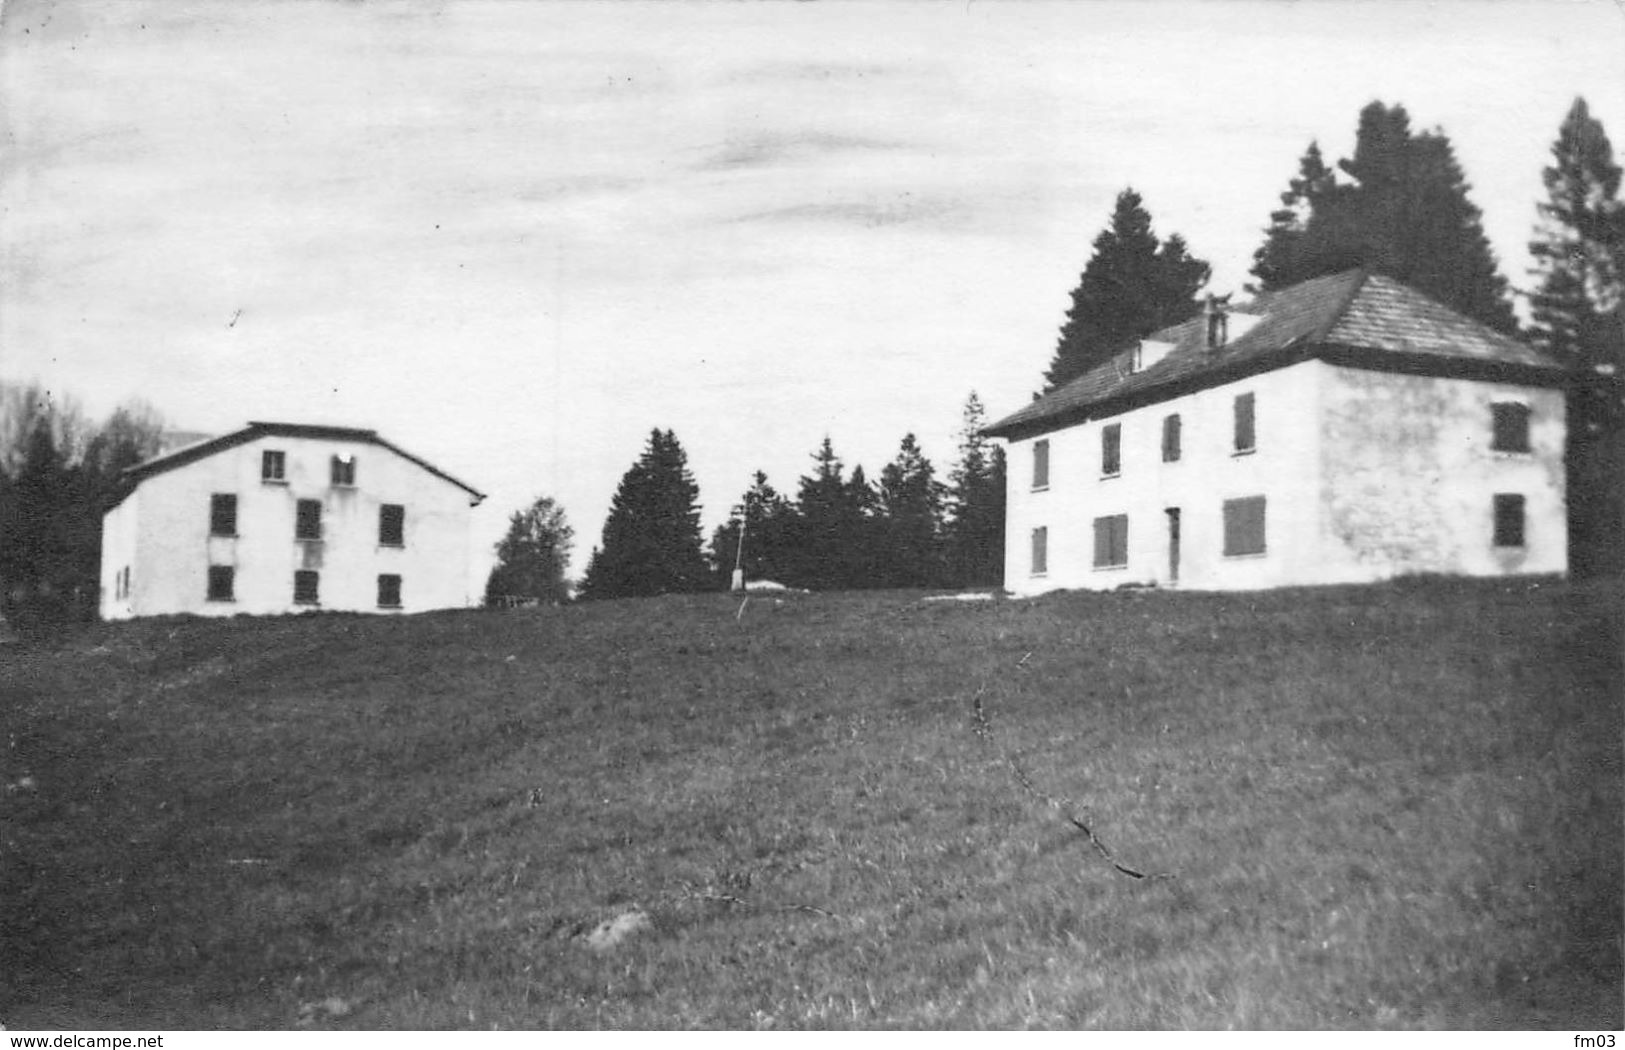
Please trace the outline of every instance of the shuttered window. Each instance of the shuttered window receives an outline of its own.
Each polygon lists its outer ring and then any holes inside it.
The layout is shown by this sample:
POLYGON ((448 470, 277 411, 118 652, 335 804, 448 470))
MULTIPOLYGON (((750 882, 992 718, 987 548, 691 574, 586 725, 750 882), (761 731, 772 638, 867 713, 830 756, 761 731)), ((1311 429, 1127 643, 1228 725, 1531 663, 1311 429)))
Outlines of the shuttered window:
POLYGON ((1499 547, 1525 547, 1525 497, 1520 494, 1495 494, 1493 498, 1494 526, 1494 546, 1499 547))
POLYGON ((228 602, 234 600, 234 568, 230 566, 210 566, 208 570, 207 589, 207 600, 213 602, 228 602))
POLYGON ((1233 451, 1238 453, 1252 451, 1256 448, 1255 421, 1255 397, 1252 392, 1235 396, 1234 404, 1234 428, 1233 451))
POLYGON ((380 574, 377 579, 378 587, 378 595, 377 602, 379 607, 388 608, 397 608, 401 606, 401 576, 397 574, 380 574))
POLYGON ((1181 417, 1177 414, 1171 414, 1163 418, 1162 435, 1162 461, 1167 462, 1178 462, 1181 457, 1181 417))
POLYGON ((380 507, 379 526, 379 544, 383 546, 404 546, 404 505, 385 504, 380 507))
POLYGON ((1032 485, 1034 490, 1047 488, 1049 484, 1049 457, 1050 445, 1048 439, 1035 441, 1033 448, 1032 485))
POLYGON ((1037 527, 1032 530, 1031 537, 1031 575, 1044 575, 1047 571, 1047 527, 1037 527))
POLYGON ((1224 531, 1224 555, 1229 556, 1263 554, 1266 549, 1265 527, 1266 521, 1266 506, 1264 496, 1226 500, 1223 505, 1224 531))
POLYGON ((319 603, 319 573, 312 570, 296 570, 294 574, 294 603, 313 605, 319 603))
POLYGON ((1127 539, 1128 519, 1126 514, 1094 518, 1094 556, 1093 563, 1095 567, 1118 567, 1127 565, 1127 539))
POLYGON ((210 534, 214 536, 231 537, 236 535, 237 525, 237 498, 235 494, 225 494, 217 493, 211 495, 210 514, 210 534))
POLYGON ((1118 475, 1121 470, 1121 424, 1110 424, 1102 428, 1102 453, 1101 466, 1102 474, 1108 476, 1118 475))
POLYGON ((1526 404, 1511 402, 1498 402, 1492 404, 1492 450, 1504 452, 1526 453, 1530 451, 1529 433, 1530 409, 1526 404))
POLYGON ((317 500, 298 500, 296 514, 296 538, 303 540, 316 540, 321 538, 321 519, 322 503, 317 500))

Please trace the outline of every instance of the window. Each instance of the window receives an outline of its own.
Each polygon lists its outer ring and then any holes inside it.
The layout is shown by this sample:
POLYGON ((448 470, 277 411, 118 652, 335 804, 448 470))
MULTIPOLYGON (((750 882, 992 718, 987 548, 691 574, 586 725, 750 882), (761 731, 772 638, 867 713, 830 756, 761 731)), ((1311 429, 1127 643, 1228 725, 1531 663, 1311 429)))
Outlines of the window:
POLYGON ((1045 574, 1047 570, 1047 527, 1037 527, 1032 530, 1031 537, 1031 573, 1036 576, 1045 574))
POLYGON ((211 495, 210 518, 210 535, 231 537, 236 535, 237 517, 237 498, 235 494, 218 494, 211 495))
POLYGON ((207 600, 213 602, 229 602, 234 600, 234 568, 230 566, 208 566, 207 600))
POLYGON ((1235 396, 1234 404, 1234 432, 1233 451, 1237 453, 1250 452, 1256 448, 1255 423, 1255 397, 1252 392, 1235 396))
POLYGON ((299 500, 297 505, 296 520, 296 539, 305 540, 319 540, 322 534, 321 525, 322 503, 317 500, 299 500))
POLYGON ((1098 568, 1105 567, 1121 567, 1127 565, 1127 537, 1128 519, 1126 514, 1095 518, 1094 523, 1094 566, 1098 568))
POLYGON ((1035 442, 1033 448, 1033 465, 1032 486, 1034 490, 1045 489, 1049 486, 1049 460, 1050 444, 1048 439, 1043 439, 1035 442))
POLYGON ((319 603, 319 572, 311 570, 296 570, 294 574, 294 602, 297 604, 314 605, 319 603))
POLYGON ((280 482, 285 480, 285 453, 281 451, 266 450, 262 454, 262 480, 268 482, 280 482))
POLYGON ((1171 414, 1163 418, 1162 435, 1162 462, 1175 462, 1181 459, 1181 417, 1177 414, 1171 414))
POLYGON ((399 608, 401 604, 401 576, 397 574, 379 574, 378 579, 378 606, 384 608, 399 608))
POLYGON ((1224 556, 1234 556, 1262 554, 1266 551, 1265 528, 1266 501, 1263 496, 1225 500, 1223 507, 1224 531, 1224 556))
POLYGON ((380 507, 379 522, 379 544, 385 546, 404 547, 404 505, 385 504, 380 507))
POLYGON ((356 460, 354 456, 342 456, 334 455, 331 460, 331 484, 335 486, 354 486, 356 482, 356 460))
POLYGON ((1121 425, 1113 423, 1102 428, 1102 474, 1106 476, 1117 476, 1121 470, 1121 425))
POLYGON ((115 600, 123 600, 129 598, 129 577, 130 571, 128 566, 120 569, 115 575, 115 600))
POLYGON ((1525 543, 1525 497, 1520 494, 1495 494, 1493 499, 1494 515, 1494 546, 1499 547, 1523 547, 1525 543))
POLYGON ((1530 409, 1526 404, 1512 402, 1492 402, 1492 450, 1502 452, 1526 453, 1530 451, 1529 435, 1530 409))

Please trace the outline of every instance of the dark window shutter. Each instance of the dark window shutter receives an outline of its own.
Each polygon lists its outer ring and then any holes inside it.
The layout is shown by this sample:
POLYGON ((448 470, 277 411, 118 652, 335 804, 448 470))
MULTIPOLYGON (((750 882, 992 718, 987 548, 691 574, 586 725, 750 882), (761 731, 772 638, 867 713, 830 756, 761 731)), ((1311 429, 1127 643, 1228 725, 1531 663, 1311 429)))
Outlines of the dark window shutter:
POLYGON ((1525 543, 1525 497, 1520 494, 1494 494, 1494 545, 1498 547, 1523 547, 1525 543))
POLYGON ((404 505, 384 504, 380 507, 379 530, 379 544, 387 546, 404 546, 404 505))
POLYGON ((1266 552, 1266 537, 1265 532, 1266 506, 1264 496, 1225 500, 1223 507, 1224 529, 1224 555, 1229 556, 1259 554, 1266 552))
POLYGON ((316 500, 299 500, 297 505, 296 520, 296 539, 315 540, 321 538, 321 502, 316 500))
POLYGON ((1048 439, 1044 439, 1035 442, 1033 448, 1033 474, 1032 487, 1036 489, 1045 488, 1049 485, 1049 452, 1050 448, 1048 439))
POLYGON ((1496 451, 1515 452, 1530 452, 1529 434, 1530 410, 1525 404, 1509 402, 1492 403, 1492 449, 1496 451))
POLYGON ((1035 575, 1047 573, 1047 527, 1037 527, 1032 530, 1031 539, 1031 572, 1035 575))
POLYGON ((1237 395, 1234 402, 1234 451, 1240 452, 1254 449, 1256 444, 1255 425, 1255 396, 1251 393, 1237 395))
POLYGON ((230 566, 210 566, 208 570, 207 591, 207 601, 234 601, 234 568, 230 566))
POLYGON ((216 536, 235 536, 237 525, 237 498, 235 494, 218 494, 211 495, 210 520, 210 534, 216 536))
POLYGON ((1181 457, 1181 417, 1177 414, 1171 414, 1163 419, 1162 442, 1162 458, 1164 462, 1177 462, 1181 457))
POLYGON ((1121 472, 1121 424, 1111 424, 1104 427, 1102 431, 1102 473, 1108 475, 1115 475, 1121 472))
POLYGON ((296 570, 294 574, 294 601, 298 604, 317 604, 319 600, 319 573, 312 570, 296 570))

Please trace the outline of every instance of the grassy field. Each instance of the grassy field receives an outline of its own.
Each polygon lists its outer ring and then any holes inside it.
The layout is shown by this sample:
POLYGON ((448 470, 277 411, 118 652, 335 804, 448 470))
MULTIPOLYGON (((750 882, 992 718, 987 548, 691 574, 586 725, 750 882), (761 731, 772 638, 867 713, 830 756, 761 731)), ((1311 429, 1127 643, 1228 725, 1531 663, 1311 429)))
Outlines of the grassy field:
POLYGON ((734 599, 718 595, 393 619, 336 615, 216 622, 180 619, 96 627, 65 641, 0 649, 0 1023, 15 1028, 878 1028, 1621 1028, 1622 1020, 1621 588, 1431 580, 1375 587, 1233 595, 1132 593, 976 603, 928 602, 911 592, 734 599), (1116 871, 1068 816, 1085 822, 1136 879, 1116 871), (627 938, 602 946, 593 937, 617 919, 627 938), (976 733, 978 701, 993 733, 976 733))

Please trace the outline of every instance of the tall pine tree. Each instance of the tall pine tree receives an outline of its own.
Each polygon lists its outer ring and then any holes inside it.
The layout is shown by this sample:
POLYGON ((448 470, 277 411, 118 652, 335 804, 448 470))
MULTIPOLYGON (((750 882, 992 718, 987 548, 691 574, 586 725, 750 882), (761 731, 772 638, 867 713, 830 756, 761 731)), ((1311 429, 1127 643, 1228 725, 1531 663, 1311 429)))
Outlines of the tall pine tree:
POLYGON ((1093 241, 1093 253, 1074 291, 1053 359, 1045 376, 1046 390, 1053 390, 1103 363, 1137 339, 1166 326, 1180 322, 1197 311, 1196 296, 1211 274, 1208 264, 1191 256, 1183 239, 1175 233, 1164 242, 1157 237, 1140 195, 1130 188, 1119 193, 1108 227, 1093 241))
POLYGON ((959 457, 949 476, 945 530, 945 562, 949 585, 961 587, 983 587, 999 585, 1003 575, 1005 497, 1005 469, 1004 450, 980 433, 986 424, 984 407, 974 390, 966 401, 959 438, 959 457))
POLYGON ((942 549, 943 486, 936 480, 933 466, 920 449, 914 434, 908 433, 902 440, 897 457, 882 469, 877 501, 883 559, 876 576, 877 582, 896 587, 930 587, 940 585, 944 580, 942 549))
POLYGON ((1439 130, 1413 134, 1405 107, 1374 101, 1361 110, 1354 154, 1337 165, 1345 180, 1326 168, 1314 143, 1300 162, 1299 173, 1282 196, 1283 207, 1272 213, 1264 242, 1255 254, 1253 270, 1258 290, 1269 291, 1356 266, 1368 266, 1498 330, 1511 333, 1516 327, 1506 288, 1482 225, 1482 214, 1469 198, 1470 189, 1447 136, 1439 130))
POLYGON ((702 590, 710 583, 710 574, 702 552, 698 489, 687 467, 686 455, 672 431, 653 430, 642 456, 622 477, 604 527, 602 546, 593 552, 581 588, 581 597, 593 599, 654 595, 702 590))
POLYGON ((1622 174, 1603 126, 1591 116, 1586 101, 1577 97, 1563 121, 1552 149, 1553 163, 1542 171, 1547 199, 1537 206, 1537 224, 1531 248, 1538 285, 1531 297, 1531 333, 1538 345, 1570 365, 1577 375, 1568 399, 1567 473, 1571 572, 1579 577, 1625 572, 1625 554, 1619 538, 1625 529, 1625 379, 1625 204, 1618 199, 1622 174))
POLYGON ((864 585, 864 574, 873 554, 864 549, 870 538, 871 520, 867 512, 872 494, 859 466, 850 482, 846 478, 844 465, 835 452, 827 435, 814 456, 814 473, 800 477, 794 523, 794 584, 823 591, 864 585))

